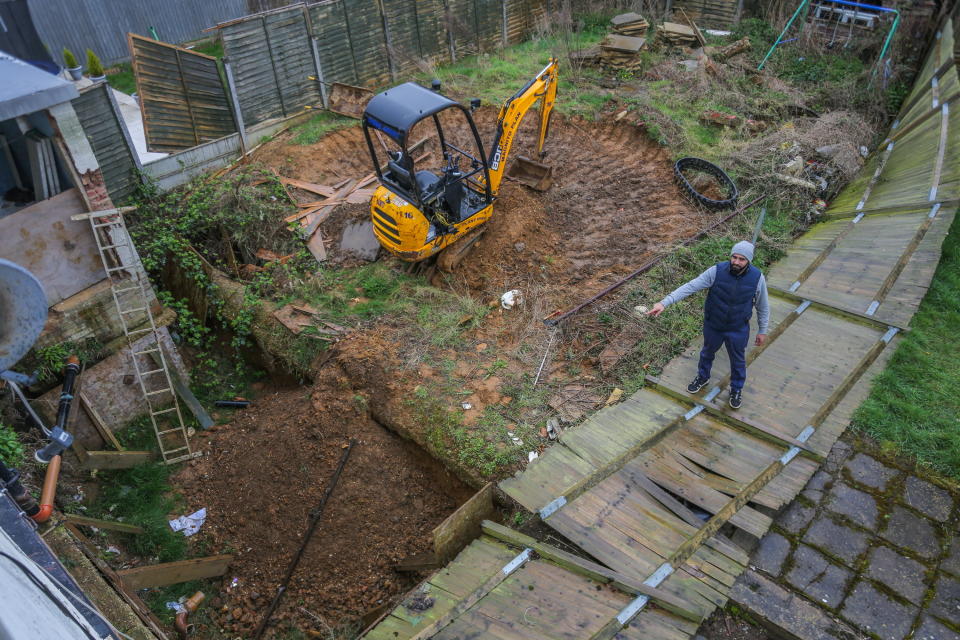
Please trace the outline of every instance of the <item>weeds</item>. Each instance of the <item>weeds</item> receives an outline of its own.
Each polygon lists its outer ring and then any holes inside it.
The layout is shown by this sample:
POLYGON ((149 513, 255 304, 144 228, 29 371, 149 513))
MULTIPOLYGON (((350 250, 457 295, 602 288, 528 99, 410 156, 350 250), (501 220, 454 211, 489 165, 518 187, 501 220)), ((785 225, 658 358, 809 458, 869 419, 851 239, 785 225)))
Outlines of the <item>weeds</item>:
POLYGON ((0 459, 9 466, 16 467, 22 464, 26 458, 26 448, 20 441, 18 435, 14 429, 0 422, 0 459))
POLYGON ((956 479, 960 478, 960 436, 957 428, 960 423, 960 380, 957 376, 955 363, 960 356, 960 346, 955 337, 960 328, 960 217, 956 217, 942 248, 942 257, 930 287, 910 325, 911 331, 904 335, 883 373, 875 379, 869 396, 856 412, 853 419, 854 426, 879 441, 884 449, 916 458, 919 462, 942 474, 956 479))
POLYGON ((309 145, 317 142, 328 133, 350 127, 359 126, 359 122, 354 119, 338 115, 329 111, 320 111, 307 121, 292 128, 293 142, 299 145, 309 145))

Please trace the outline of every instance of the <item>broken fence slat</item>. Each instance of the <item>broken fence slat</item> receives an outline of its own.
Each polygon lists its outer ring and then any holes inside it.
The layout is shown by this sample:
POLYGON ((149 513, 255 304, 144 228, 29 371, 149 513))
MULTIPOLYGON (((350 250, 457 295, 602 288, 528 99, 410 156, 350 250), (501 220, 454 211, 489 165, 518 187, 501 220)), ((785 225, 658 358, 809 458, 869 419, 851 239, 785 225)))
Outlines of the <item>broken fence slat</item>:
POLYGON ((158 587, 200 579, 216 577, 224 574, 233 558, 233 555, 219 555, 201 558, 119 570, 117 574, 128 588, 135 590, 151 587, 158 587))

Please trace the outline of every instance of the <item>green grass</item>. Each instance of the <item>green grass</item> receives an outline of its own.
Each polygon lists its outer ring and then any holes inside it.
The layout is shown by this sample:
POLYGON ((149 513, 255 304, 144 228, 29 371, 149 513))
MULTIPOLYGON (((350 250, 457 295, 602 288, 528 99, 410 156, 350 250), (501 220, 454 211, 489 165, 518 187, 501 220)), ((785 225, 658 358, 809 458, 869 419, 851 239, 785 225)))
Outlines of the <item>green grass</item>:
POLYGON ((594 118, 613 97, 594 83, 601 75, 593 68, 583 68, 577 75, 570 69, 566 54, 567 50, 585 48, 598 44, 607 30, 594 25, 572 35, 572 41, 565 43, 557 36, 535 39, 489 54, 468 57, 451 64, 437 68, 433 73, 420 76, 419 83, 428 84, 434 77, 441 80, 444 93, 461 100, 479 97, 484 105, 500 106, 505 100, 516 93, 544 67, 553 55, 560 59, 558 94, 556 109, 561 113, 594 118))
MULTIPOLYGON (((90 508, 90 516, 117 519, 144 527, 144 533, 129 537, 130 550, 144 557, 156 557, 160 563, 185 559, 188 548, 187 541, 182 534, 173 532, 168 523, 169 516, 181 506, 173 493, 168 481, 172 468, 160 462, 149 462, 130 469, 103 471, 98 475, 101 482, 101 492, 97 502, 90 508)), ((127 442, 142 446, 147 438, 153 439, 152 430, 148 420, 141 420, 135 425, 117 435, 127 442)))
POLYGON ((135 93, 137 89, 133 71, 130 63, 120 63, 107 70, 107 81, 112 88, 123 93, 130 94, 135 93))
POLYGON ((960 331, 960 215, 954 221, 943 247, 943 253, 932 284, 910 326, 911 331, 905 334, 883 373, 875 379, 870 395, 854 415, 853 425, 877 440, 885 450, 909 456, 943 475, 956 479, 960 478, 960 378, 957 374, 957 363, 960 359, 960 342, 956 337, 960 331))
POLYGON ((224 48, 221 40, 218 39, 214 40, 210 40, 194 46, 192 50, 198 53, 200 53, 220 59, 224 58, 224 48))
POLYGON ((358 125, 359 121, 327 111, 319 111, 310 120, 292 128, 293 136, 293 143, 301 145, 308 145, 316 143, 325 135, 330 132, 358 125))

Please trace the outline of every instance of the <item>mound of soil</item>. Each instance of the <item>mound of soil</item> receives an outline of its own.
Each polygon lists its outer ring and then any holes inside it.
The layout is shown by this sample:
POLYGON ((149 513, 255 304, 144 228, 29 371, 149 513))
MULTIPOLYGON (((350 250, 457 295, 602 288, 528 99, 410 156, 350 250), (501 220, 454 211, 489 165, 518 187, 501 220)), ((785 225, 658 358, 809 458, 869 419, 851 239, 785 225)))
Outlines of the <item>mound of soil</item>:
POLYGON ((214 553, 234 553, 234 558, 219 596, 212 602, 220 627, 245 637, 258 625, 305 534, 311 512, 318 504, 350 438, 358 440, 274 619, 281 628, 291 622, 299 628, 323 631, 322 626, 299 610, 302 606, 335 627, 415 585, 418 576, 393 572, 394 563, 432 548, 431 530, 473 493, 415 445, 392 434, 371 419, 363 397, 355 395, 340 369, 329 366, 316 382, 310 397, 304 388, 282 389, 263 394, 250 408, 240 411, 231 424, 211 430, 203 457, 187 465, 174 480, 188 501, 188 511, 206 506, 208 518, 198 537, 214 553))
MULTIPOLYGON (((587 297, 600 283, 627 273, 650 257, 712 222, 718 214, 700 211, 685 200, 673 181, 672 164, 667 153, 647 136, 643 129, 625 120, 617 122, 591 122, 554 113, 544 161, 554 166, 554 185, 545 193, 537 193, 508 178, 504 180, 486 233, 459 266, 452 281, 464 284, 470 293, 486 297, 534 281, 551 289, 551 305, 587 297)), ((358 178, 371 172, 369 152, 359 126, 332 133, 311 146, 289 144, 289 134, 263 147, 255 159, 276 169, 283 176, 330 185, 348 177, 358 178)), ((325 238, 331 238, 330 260, 340 262, 335 250, 346 223, 368 216, 366 205, 341 206, 320 228, 325 238)), ((534 156, 538 119, 532 110, 522 123, 510 156, 534 156)), ((485 106, 474 114, 483 141, 492 140, 498 110, 485 106)), ((465 123, 453 118, 443 124, 447 139, 462 147, 472 148, 465 123)), ((432 153, 417 169, 438 169, 443 156, 433 139, 417 153, 432 153)), ((413 141, 432 132, 422 122, 410 136, 413 141)))

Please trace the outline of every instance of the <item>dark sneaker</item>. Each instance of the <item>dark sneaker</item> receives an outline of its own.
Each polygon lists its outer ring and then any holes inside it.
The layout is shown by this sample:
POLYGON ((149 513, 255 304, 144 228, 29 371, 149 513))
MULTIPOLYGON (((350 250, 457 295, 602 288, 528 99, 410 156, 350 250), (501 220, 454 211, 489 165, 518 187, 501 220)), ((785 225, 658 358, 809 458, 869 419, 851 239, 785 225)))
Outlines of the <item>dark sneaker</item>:
POLYGON ((687 391, 690 393, 697 393, 708 383, 709 379, 707 378, 702 378, 699 374, 687 385, 687 391))
POLYGON ((742 390, 731 390, 729 395, 728 402, 729 406, 734 409, 739 409, 742 404, 742 390))

